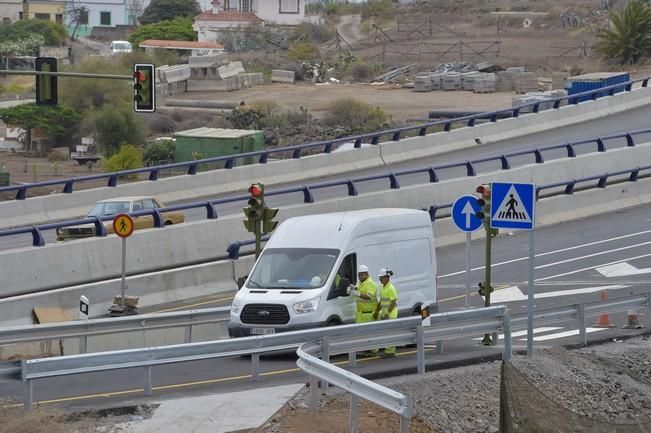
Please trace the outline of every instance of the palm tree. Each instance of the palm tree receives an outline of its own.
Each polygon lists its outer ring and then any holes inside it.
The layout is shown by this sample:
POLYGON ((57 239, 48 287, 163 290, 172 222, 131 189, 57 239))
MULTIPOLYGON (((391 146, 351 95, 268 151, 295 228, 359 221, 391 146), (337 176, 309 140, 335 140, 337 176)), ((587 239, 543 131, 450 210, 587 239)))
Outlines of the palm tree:
POLYGON ((609 59, 616 59, 622 64, 632 64, 637 62, 643 55, 651 53, 651 7, 644 0, 632 0, 623 12, 612 11, 608 16, 612 24, 612 29, 601 29, 597 35, 598 41, 594 48, 609 59))

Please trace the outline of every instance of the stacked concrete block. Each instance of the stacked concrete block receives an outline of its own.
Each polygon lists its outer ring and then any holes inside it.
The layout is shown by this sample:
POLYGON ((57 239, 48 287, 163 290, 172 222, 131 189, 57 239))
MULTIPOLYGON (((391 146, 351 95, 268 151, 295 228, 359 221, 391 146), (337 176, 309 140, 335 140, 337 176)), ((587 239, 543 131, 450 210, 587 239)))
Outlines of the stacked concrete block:
POLYGON ((514 78, 515 73, 512 71, 501 71, 497 73, 496 91, 501 92, 508 92, 513 91, 515 83, 515 76, 514 78))
POLYGON ((223 65, 217 68, 218 79, 224 79, 234 77, 245 72, 241 61, 237 61, 235 62, 231 62, 226 65, 223 65))
POLYGON ((565 87, 565 81, 570 75, 569 73, 565 72, 553 72, 552 75, 552 90, 560 89, 564 89, 565 87))
MULTIPOLYGON (((567 92, 563 89, 558 90, 539 92, 530 92, 523 95, 512 98, 512 106, 517 106, 525 104, 539 102, 539 111, 552 109, 555 103, 554 99, 567 96, 567 92)), ((521 110, 522 113, 533 112, 533 106, 529 107, 526 107, 521 110)), ((568 101, 562 100, 560 105, 566 105, 568 101)))
POLYGON ((527 68, 524 66, 519 66, 517 67, 510 67, 505 70, 508 72, 520 73, 527 72, 527 68))
POLYGON ((444 90, 449 90, 447 91, 456 90, 461 90, 461 73, 447 73, 442 77, 442 81, 441 88, 444 90))
POLYGON ((466 73, 462 73, 461 76, 461 89, 467 91, 472 91, 474 87, 474 85, 476 78, 478 78, 480 74, 477 72, 470 72, 466 73))
POLYGON ((262 73, 245 73, 239 75, 220 80, 188 80, 187 91, 234 91, 260 84, 263 82, 263 77, 262 73))
POLYGON ((263 78, 261 73, 253 74, 246 74, 241 61, 228 62, 228 58, 224 52, 216 55, 191 57, 189 66, 189 77, 187 80, 187 91, 232 91, 253 86, 262 82, 263 78))
POLYGON ((189 59, 189 66, 192 68, 197 68, 201 67, 205 68, 210 67, 217 67, 228 64, 229 62, 227 53, 217 53, 219 54, 200 56, 191 56, 189 59))
POLYGON ((294 84, 295 80, 295 71, 283 70, 272 70, 271 79, 272 82, 278 82, 285 83, 294 84))
POLYGON ((514 89, 515 93, 521 93, 534 92, 538 90, 538 79, 535 73, 527 72, 515 72, 514 89))
POLYGON ((414 82, 414 91, 419 92, 427 92, 432 91, 432 82, 429 74, 425 75, 419 75, 415 77, 414 82))
POLYGON ((478 93, 494 93, 496 90, 496 84, 497 80, 495 74, 491 73, 483 73, 475 77, 473 88, 473 92, 478 93))
POLYGON ((430 74, 430 78, 432 90, 440 90, 442 87, 442 80, 443 74, 430 74))

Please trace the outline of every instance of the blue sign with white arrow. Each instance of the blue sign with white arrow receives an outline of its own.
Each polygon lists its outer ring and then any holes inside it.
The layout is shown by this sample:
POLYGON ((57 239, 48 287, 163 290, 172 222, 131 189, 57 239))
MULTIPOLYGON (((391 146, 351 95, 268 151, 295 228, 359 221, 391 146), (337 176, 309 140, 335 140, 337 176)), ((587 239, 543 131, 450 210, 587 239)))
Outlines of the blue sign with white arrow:
POLYGON ((478 203, 478 198, 472 195, 465 195, 458 198, 454 203, 452 207, 452 216, 454 224, 462 231, 467 232, 474 232, 482 226, 482 220, 476 216, 476 213, 481 211, 481 207, 478 203))
POLYGON ((533 230, 535 223, 535 185, 527 183, 491 183, 491 228, 499 228, 529 230, 533 230))

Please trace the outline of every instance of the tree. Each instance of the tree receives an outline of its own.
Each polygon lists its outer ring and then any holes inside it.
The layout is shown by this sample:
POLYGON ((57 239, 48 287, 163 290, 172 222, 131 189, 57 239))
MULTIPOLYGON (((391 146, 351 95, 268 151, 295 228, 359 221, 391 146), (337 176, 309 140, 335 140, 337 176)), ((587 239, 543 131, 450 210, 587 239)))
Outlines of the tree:
POLYGON ((163 140, 165 141, 149 143, 144 147, 142 159, 146 166, 151 166, 174 161, 175 155, 175 142, 171 140, 163 140))
POLYGON ((30 103, 13 106, 13 107, 0 109, 0 120, 7 124, 22 128, 26 130, 26 150, 32 151, 31 134, 32 129, 37 128, 41 128, 57 143, 62 142, 75 131, 81 119, 80 114, 69 108, 58 106, 42 106, 30 103))
POLYGON ((149 39, 178 40, 189 41, 193 41, 197 39, 197 35, 192 26, 192 21, 188 18, 179 17, 172 20, 168 20, 140 26, 129 38, 133 46, 137 46, 143 41, 149 39))
POLYGON ((644 55, 651 53, 651 7, 642 0, 632 0, 623 12, 611 11, 609 16, 613 29, 601 29, 597 35, 598 41, 595 46, 596 50, 609 59, 616 59, 622 64, 630 64, 635 63, 644 55))
POLYGON ((192 18, 200 14, 201 10, 197 1, 195 0, 152 0, 140 18, 140 24, 150 24, 168 20, 172 20, 178 17, 192 18))
POLYGON ((139 147, 131 144, 127 144, 120 147, 118 152, 103 163, 103 169, 108 172, 127 170, 138 168, 142 167, 142 152, 139 147))
POLYGON ((48 20, 34 19, 27 19, 17 21, 9 25, 0 25, 0 40, 5 41, 20 41, 34 35, 39 35, 43 37, 45 45, 52 46, 60 46, 67 36, 67 32, 63 26, 48 20))
POLYGON ((145 139, 145 128, 142 119, 136 116, 130 106, 126 105, 118 105, 108 104, 96 113, 94 119, 94 126, 96 142, 100 145, 107 156, 113 155, 123 145, 129 143, 143 143, 145 139))

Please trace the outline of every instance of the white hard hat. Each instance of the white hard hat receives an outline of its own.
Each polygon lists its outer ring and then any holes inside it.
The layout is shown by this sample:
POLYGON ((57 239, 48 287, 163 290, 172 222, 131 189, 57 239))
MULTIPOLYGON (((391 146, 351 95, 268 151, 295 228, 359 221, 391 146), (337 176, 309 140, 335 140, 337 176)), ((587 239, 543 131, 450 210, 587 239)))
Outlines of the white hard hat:
POLYGON ((368 274, 369 270, 368 267, 365 265, 360 265, 358 269, 358 273, 367 272, 368 274))
POLYGON ((389 277, 392 275, 392 271, 386 268, 381 268, 379 272, 378 277, 389 277))
POLYGON ((314 287, 318 287, 322 285, 322 280, 319 276, 315 276, 311 279, 310 284, 310 285, 314 287))

